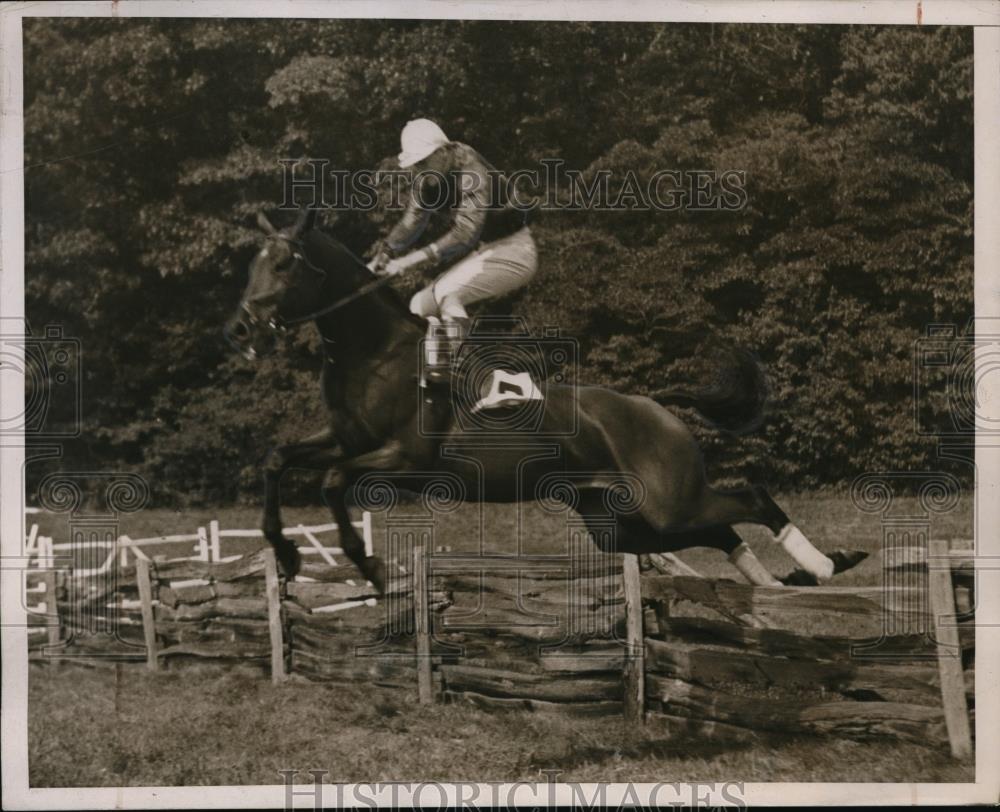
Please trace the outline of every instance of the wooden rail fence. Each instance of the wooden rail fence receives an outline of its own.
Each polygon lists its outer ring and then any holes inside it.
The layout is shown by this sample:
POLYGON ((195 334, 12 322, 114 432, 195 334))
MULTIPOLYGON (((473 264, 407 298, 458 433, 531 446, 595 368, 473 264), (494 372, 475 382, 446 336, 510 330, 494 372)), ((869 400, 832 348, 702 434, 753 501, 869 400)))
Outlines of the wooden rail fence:
MULTIPOLYGON (((155 575, 157 566, 169 572, 169 565, 196 562, 204 564, 228 564, 243 558, 233 548, 233 541, 263 539, 259 529, 223 529, 215 519, 195 532, 134 539, 122 534, 116 540, 53 544, 51 538, 41 535, 37 524, 32 524, 24 542, 28 565, 25 572, 24 595, 29 634, 29 648, 33 657, 54 663, 72 658, 92 666, 147 658, 148 631, 142 622, 152 617, 159 621, 173 610, 173 594, 168 587, 162 607, 150 581, 150 601, 141 601, 142 571, 155 575)), ((322 541, 322 535, 340 530, 335 523, 289 526, 284 535, 296 541, 310 568, 348 572, 339 547, 322 541)), ((370 553, 373 545, 371 515, 367 510, 352 525, 359 530, 370 553)), ((251 584, 227 585, 220 587, 226 599, 239 588, 251 594, 257 588, 251 584)), ((193 616, 209 610, 194 603, 183 611, 193 616)), ((240 612, 240 604, 223 603, 223 614, 240 612)), ((167 645, 178 630, 165 627, 163 642, 167 645)), ((226 639, 215 628, 215 641, 226 639)), ((248 621, 260 619, 252 611, 248 621)), ((231 618, 238 628, 239 614, 231 618)), ((250 633, 245 628, 238 633, 244 637, 250 633)), ((243 661, 258 664, 251 656, 243 661)))
POLYGON ((908 741, 946 743, 957 758, 969 758, 972 749, 969 704, 974 702, 974 618, 971 608, 963 614, 956 611, 953 587, 972 590, 972 564, 967 553, 950 554, 946 544, 932 543, 926 593, 910 586, 771 588, 683 577, 657 576, 643 580, 644 598, 656 613, 656 625, 646 631, 646 708, 650 716, 699 734, 753 739, 762 732, 820 733, 859 738, 884 736, 908 741), (764 628, 748 626, 733 620, 746 614, 766 621, 764 628))
POLYGON ((640 575, 637 557, 594 554, 570 564, 549 556, 520 557, 429 554, 418 546, 391 576, 385 596, 377 596, 372 586, 347 577, 353 570, 310 559, 296 581, 281 580, 270 549, 227 561, 151 561, 141 558, 120 574, 118 593, 135 596, 122 602, 124 660, 140 655, 150 669, 197 661, 245 662, 267 670, 276 682, 293 672, 315 680, 356 680, 416 690, 420 702, 464 702, 488 709, 515 708, 583 715, 617 715, 687 735, 749 741, 771 733, 816 734, 858 738, 882 737, 948 746, 958 759, 971 756, 974 709, 974 569, 969 551, 949 550, 947 543, 933 542, 927 551, 886 551, 884 585, 868 587, 763 587, 705 578, 672 557, 653 557, 659 571, 640 575))

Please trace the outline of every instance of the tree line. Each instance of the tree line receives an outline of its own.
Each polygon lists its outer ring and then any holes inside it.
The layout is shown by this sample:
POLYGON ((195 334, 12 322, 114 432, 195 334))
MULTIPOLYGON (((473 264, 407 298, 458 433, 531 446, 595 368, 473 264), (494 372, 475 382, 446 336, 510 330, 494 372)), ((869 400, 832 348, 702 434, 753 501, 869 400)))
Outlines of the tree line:
MULTIPOLYGON (((657 173, 738 172, 745 198, 738 207, 552 207, 538 213, 533 226, 540 249, 540 272, 527 290, 478 312, 522 314, 535 329, 553 325, 580 342, 581 380, 638 393, 705 378, 699 350, 710 336, 745 346, 762 360, 770 387, 769 415, 759 432, 735 439, 709 431, 692 418, 719 482, 752 476, 784 489, 842 485, 867 470, 935 468, 935 442, 914 423, 915 352, 928 324, 965 324, 973 312, 972 215, 972 35, 958 28, 489 21, 25 19, 26 311, 35 333, 53 323, 81 342, 83 403, 80 439, 66 443, 62 466, 137 471, 148 478, 159 504, 254 499, 260 486, 257 464, 268 448, 320 426, 317 339, 311 326, 293 337, 280 354, 254 366, 230 354, 220 328, 236 304, 261 235, 253 223, 261 209, 282 220, 283 160, 323 159, 344 172, 392 168, 403 123, 426 115, 506 172, 558 160, 584 184, 606 181, 611 199, 623 199, 625 182, 647 189, 657 173)), ((360 253, 390 227, 398 212, 378 207, 324 211, 321 227, 360 253)), ((941 419, 951 406, 941 386, 918 405, 941 419)), ((301 499, 316 498, 312 479, 294 485, 301 499)), ((66 406, 54 403, 50 420, 75 420, 66 406)), ((397 286, 407 296, 423 280, 403 280, 397 286)))

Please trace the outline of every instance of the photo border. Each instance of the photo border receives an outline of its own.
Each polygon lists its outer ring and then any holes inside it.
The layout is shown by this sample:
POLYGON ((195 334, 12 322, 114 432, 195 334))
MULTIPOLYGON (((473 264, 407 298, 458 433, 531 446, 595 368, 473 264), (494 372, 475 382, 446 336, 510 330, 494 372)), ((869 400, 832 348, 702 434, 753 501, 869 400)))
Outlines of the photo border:
MULTIPOLYGON (((433 0, 345 0, 336 4, 311 0, 208 0, 199 3, 146 0, 139 2, 8 3, 0 9, 0 46, 4 55, 0 90, 0 318, 23 319, 24 224, 22 19, 26 17, 245 17, 556 20, 834 24, 952 25, 975 26, 975 153, 975 316, 1000 317, 1000 76, 1000 6, 986 3, 890 0, 869 4, 831 0, 804 2, 658 2, 654 0, 608 3, 587 0, 553 3, 544 0, 440 2, 433 0)), ((24 449, 11 438, 0 440, 0 593, 2 597, 2 786, 5 809, 285 807, 287 790, 283 785, 206 787, 29 788, 27 756, 27 636, 20 599, 21 543, 24 537, 24 449)), ((996 802, 1000 796, 998 761, 1000 730, 1000 691, 987 689, 1000 683, 1000 590, 978 590, 976 642, 976 783, 745 783, 743 797, 747 804, 832 804, 849 805, 996 802)), ((978 553, 1000 557, 1000 442, 977 439, 975 509, 978 553)), ((547 785, 541 777, 539 784, 504 785, 500 798, 528 804, 573 803, 569 785, 547 785)), ((989 419, 1000 419, 1000 386, 995 377, 977 381, 989 419)), ((641 801, 657 784, 608 785, 607 803, 636 800, 626 789, 632 785, 641 801)), ((699 795, 659 793, 658 802, 701 800, 723 806, 728 800, 702 786, 699 795)), ((23 409, 23 386, 12 388, 7 375, 0 396, 6 409, 23 409)), ((449 800, 458 804, 473 785, 440 785, 449 788, 449 800)), ((314 802, 306 787, 296 787, 295 806, 311 807, 314 802)), ((366 795, 387 804, 392 800, 392 784, 366 795)), ((478 785, 480 799, 491 798, 491 784, 478 785)), ((333 784, 323 788, 327 800, 335 799, 333 784)), ((437 793, 424 793, 425 802, 438 801, 437 793)), ((397 792, 396 800, 405 805, 407 796, 397 792)))

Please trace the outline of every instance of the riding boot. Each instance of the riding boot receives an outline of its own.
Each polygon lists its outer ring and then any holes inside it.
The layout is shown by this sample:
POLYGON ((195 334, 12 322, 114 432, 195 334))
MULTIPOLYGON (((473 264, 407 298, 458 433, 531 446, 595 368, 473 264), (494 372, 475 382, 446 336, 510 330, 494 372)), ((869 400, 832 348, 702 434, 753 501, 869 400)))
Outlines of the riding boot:
POLYGON ((426 351, 425 368, 425 381, 430 385, 451 386, 457 364, 460 347, 468 331, 469 320, 465 318, 455 318, 439 322, 430 319, 425 347, 426 351))

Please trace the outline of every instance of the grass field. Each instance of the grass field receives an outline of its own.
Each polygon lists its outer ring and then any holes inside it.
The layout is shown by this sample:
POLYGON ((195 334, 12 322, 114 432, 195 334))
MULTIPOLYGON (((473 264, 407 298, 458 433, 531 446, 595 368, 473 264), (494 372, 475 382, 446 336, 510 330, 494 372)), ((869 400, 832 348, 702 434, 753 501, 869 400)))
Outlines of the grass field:
MULTIPOLYGON (((549 714, 518 712, 491 714, 465 706, 417 706, 415 692, 357 684, 312 683, 296 677, 278 687, 257 673, 206 666, 152 674, 132 665, 102 668, 37 666, 31 669, 29 700, 29 766, 32 787, 264 784, 281 783, 279 770, 306 770, 328 769, 327 781, 453 780, 545 780, 542 770, 561 770, 560 781, 794 781, 948 782, 972 780, 972 767, 953 763, 945 752, 912 745, 782 737, 748 747, 667 738, 652 725, 640 730, 615 719, 569 719, 549 714)), ((882 537, 879 517, 857 512, 846 495, 786 496, 778 501, 820 549, 849 548, 877 552, 882 537)), ((434 542, 460 549, 513 550, 519 514, 516 505, 468 506, 440 518, 434 542)), ((178 512, 153 510, 125 518, 121 531, 135 537, 191 531, 215 518, 225 527, 253 528, 259 519, 257 509, 218 509, 178 512)), ((526 504, 519 522, 532 533, 523 539, 522 552, 559 551, 565 540, 565 519, 526 504)), ((938 538, 971 538, 972 508, 963 504, 957 512, 935 519, 931 533, 938 538)), ((790 560, 754 528, 742 533, 767 566, 779 576, 793 568, 790 560)), ((740 578, 719 552, 693 549, 680 557, 707 574, 740 578)), ((881 576, 876 555, 855 569, 834 579, 837 584, 878 584, 881 576)), ((322 508, 287 509, 286 523, 328 521, 322 508)), ((60 541, 60 525, 42 519, 42 531, 60 541)), ((384 520, 375 517, 376 548, 382 543, 384 520)), ((901 513, 917 509, 915 500, 897 505, 901 513)))

